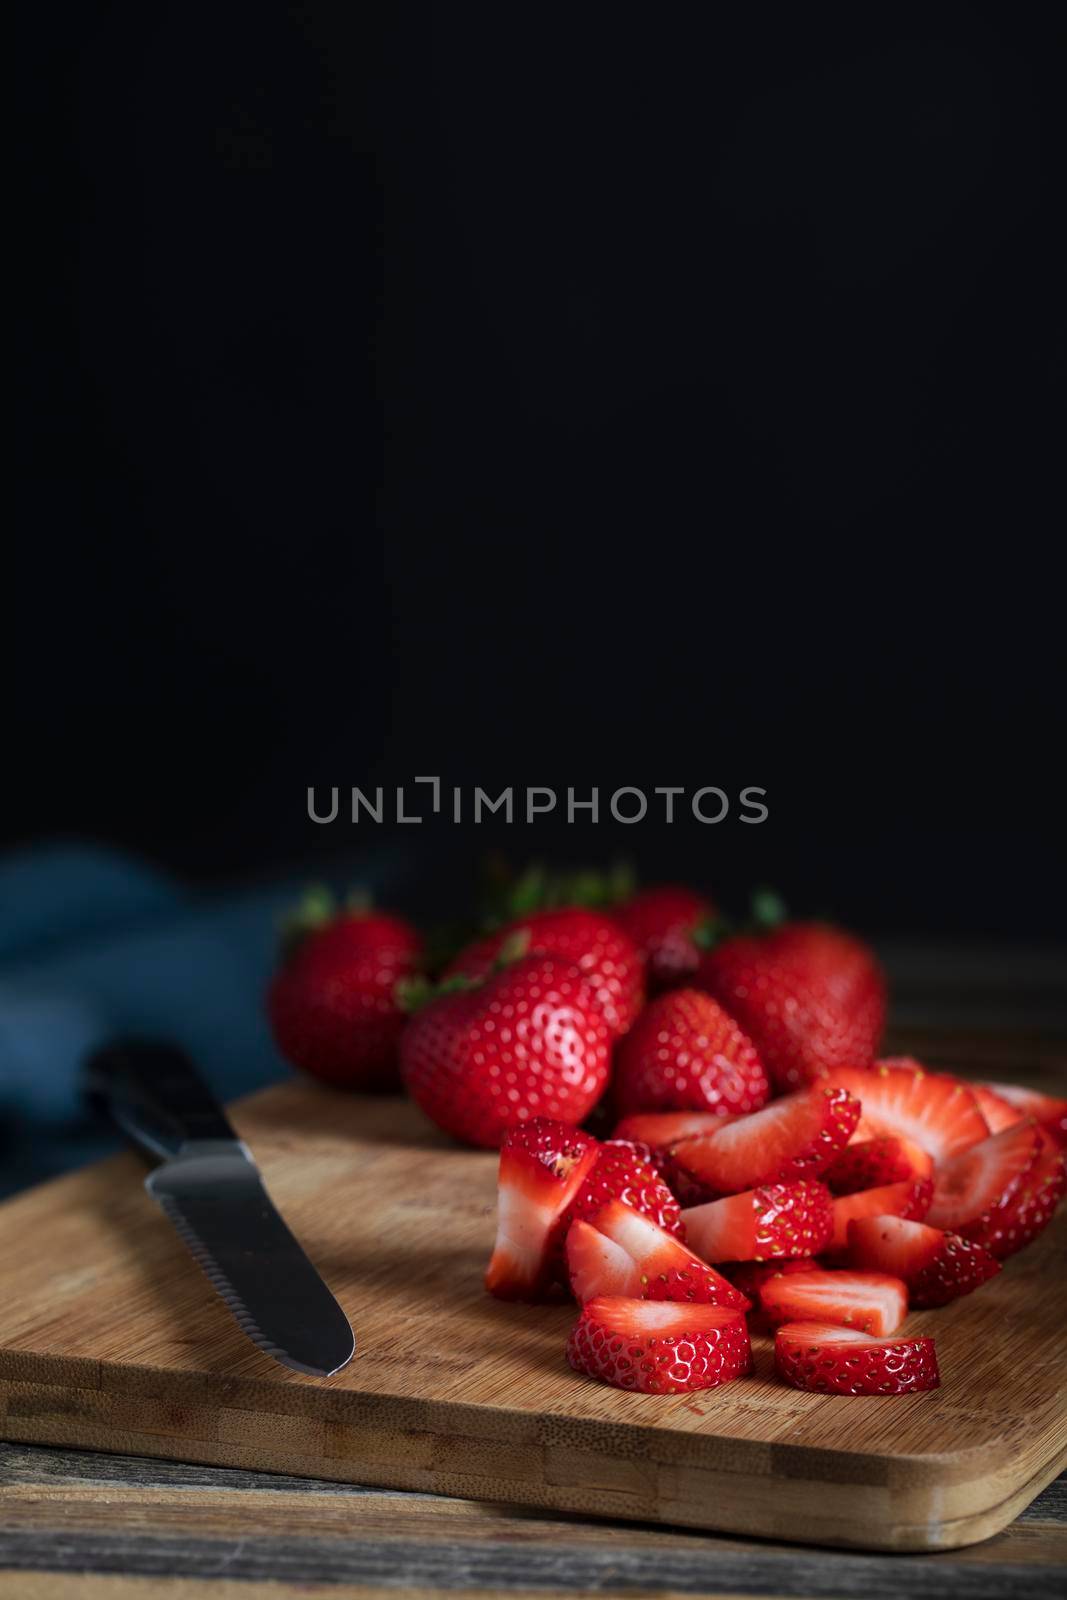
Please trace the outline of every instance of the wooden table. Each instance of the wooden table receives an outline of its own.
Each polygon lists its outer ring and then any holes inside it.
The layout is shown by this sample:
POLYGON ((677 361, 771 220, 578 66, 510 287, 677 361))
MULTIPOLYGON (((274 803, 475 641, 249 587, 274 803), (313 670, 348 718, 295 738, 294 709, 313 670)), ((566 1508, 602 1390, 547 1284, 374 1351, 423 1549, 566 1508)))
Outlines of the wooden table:
MULTIPOLYGON (((1008 1530, 977 1546, 930 1555, 868 1555, 597 1521, 441 1497, 111 1455, 0 1444, 0 1600, 155 1600, 288 1600, 289 1596, 601 1595, 817 1597, 949 1597, 1038 1600, 1067 1593, 1067 1474, 1043 1492, 1008 1530)), ((1052 987, 1043 995, 1041 1032, 1029 1030, 998 1012, 998 1028, 963 1033, 954 1014, 951 1031, 939 1031, 922 995, 905 998, 889 1047, 951 1070, 1063 1089, 1067 1059, 1067 1025, 1059 1027, 1063 996, 1052 987)))

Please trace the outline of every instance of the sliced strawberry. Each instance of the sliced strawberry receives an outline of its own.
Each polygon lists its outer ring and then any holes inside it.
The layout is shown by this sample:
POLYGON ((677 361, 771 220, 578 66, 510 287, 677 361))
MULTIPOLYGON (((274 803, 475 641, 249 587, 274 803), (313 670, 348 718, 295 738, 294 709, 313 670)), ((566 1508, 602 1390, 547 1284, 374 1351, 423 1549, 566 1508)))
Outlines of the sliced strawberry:
POLYGON ((987 1137, 989 1131, 970 1087, 955 1078, 925 1071, 918 1063, 899 1059, 876 1063, 870 1070, 841 1068, 832 1073, 832 1079, 861 1101, 863 1122, 875 1133, 897 1135, 919 1144, 938 1162, 987 1137))
POLYGON ((894 1216, 855 1218, 848 1227, 849 1262, 858 1269, 892 1273, 906 1284, 910 1304, 916 1308, 940 1306, 973 1291, 1001 1270, 996 1259, 979 1245, 958 1236, 921 1223, 894 1216))
POLYGON ((986 1090, 1011 1106, 1022 1116, 1031 1116, 1047 1132, 1061 1149, 1067 1148, 1067 1099, 1057 1098, 1023 1086, 999 1084, 984 1085, 986 1090))
POLYGON ((824 1180, 835 1194, 844 1195, 909 1179, 929 1177, 933 1171, 933 1160, 926 1150, 912 1141, 894 1135, 882 1135, 860 1143, 852 1142, 837 1154, 824 1175, 824 1180))
POLYGON ((716 1130, 729 1121, 736 1120, 732 1114, 725 1112, 697 1111, 638 1112, 622 1118, 614 1130, 613 1139, 643 1142, 657 1150, 665 1150, 684 1139, 716 1130))
POLYGON ((900 1278, 878 1272, 827 1271, 815 1269, 809 1272, 783 1276, 765 1283, 761 1294, 761 1310, 772 1323, 811 1321, 839 1325, 879 1337, 893 1333, 903 1321, 908 1309, 907 1289, 900 1278))
POLYGON ((567 1237, 567 1263, 574 1295, 582 1302, 599 1294, 617 1294, 637 1298, 717 1304, 747 1311, 750 1303, 741 1291, 662 1228, 621 1202, 612 1201, 580 1228, 575 1222, 567 1237), (613 1249, 604 1252, 588 1236, 587 1229, 599 1233, 613 1249), (624 1273, 622 1260, 616 1251, 625 1256, 628 1273, 624 1273))
POLYGON ((767 1331, 770 1325, 767 1318, 763 1316, 761 1306, 762 1289, 767 1282, 783 1275, 810 1271, 819 1267, 814 1257, 801 1257, 759 1262, 723 1263, 723 1272, 729 1279, 751 1302, 752 1308, 749 1314, 749 1325, 751 1330, 767 1331))
POLYGON ((1025 1113, 1013 1106, 989 1085, 975 1083, 970 1085, 991 1133, 996 1133, 1025 1119, 1025 1113))
POLYGON ((824 1185, 814 1181, 803 1181, 791 1184, 768 1185, 682 1211, 690 1245, 703 1260, 711 1262, 761 1260, 780 1257, 789 1258, 816 1254, 826 1246, 832 1231, 830 1196, 824 1185))
POLYGON ((751 1371, 751 1352, 744 1312, 714 1305, 678 1305, 615 1297, 600 1297, 586 1303, 569 1339, 566 1358, 576 1371, 626 1390, 655 1394, 683 1393, 717 1386, 751 1371))
POLYGON ((1041 1153, 1043 1142, 1035 1126, 1028 1121, 1007 1128, 939 1164, 936 1172, 933 1199, 926 1218, 931 1226, 959 1231, 963 1225, 975 1222, 995 1207, 1006 1201, 1041 1153))
POLYGON ((833 1324, 798 1322, 780 1326, 775 1338, 775 1367, 780 1379, 793 1387, 820 1393, 870 1395, 893 1395, 937 1388, 940 1382, 933 1338, 876 1339, 833 1324))
POLYGON ((842 1090, 819 1083, 782 1098, 759 1111, 732 1121, 723 1127, 673 1147, 671 1156, 682 1170, 714 1193, 732 1194, 767 1183, 785 1183, 818 1176, 846 1143, 860 1114, 859 1102, 842 1090))
POLYGON ((849 1223, 856 1218, 883 1215, 894 1215, 916 1220, 923 1218, 929 1209, 933 1193, 933 1179, 926 1178, 905 1181, 835 1198, 832 1203, 832 1234, 827 1250, 827 1254, 840 1255, 847 1247, 849 1223))
POLYGON ((661 1227, 674 1234, 682 1233, 679 1204, 651 1162, 651 1151, 628 1141, 614 1139, 601 1145, 596 1163, 565 1215, 564 1226, 576 1218, 590 1219, 608 1203, 617 1200, 652 1219, 661 1227))
POLYGON ((1024 1247, 1048 1225, 1067 1189, 1067 1157, 1043 1136, 1041 1150, 1036 1160, 1023 1176, 1017 1187, 999 1204, 974 1221, 964 1225, 961 1230, 964 1236, 982 1246, 998 1259, 1004 1259, 1024 1247))
POLYGON ((534 1118, 508 1131, 501 1149, 498 1184, 498 1226, 495 1247, 486 1273, 486 1288, 500 1298, 536 1299, 542 1296, 548 1286, 563 1216, 595 1165, 600 1150, 597 1141, 581 1130, 547 1118, 534 1118))

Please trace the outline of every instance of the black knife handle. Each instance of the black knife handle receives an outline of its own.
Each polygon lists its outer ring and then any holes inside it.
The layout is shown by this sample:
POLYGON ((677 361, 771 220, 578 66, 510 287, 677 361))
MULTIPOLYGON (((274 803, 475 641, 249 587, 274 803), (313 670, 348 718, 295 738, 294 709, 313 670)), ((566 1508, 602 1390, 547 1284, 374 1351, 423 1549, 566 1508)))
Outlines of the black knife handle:
POLYGON ((146 1154, 157 1159, 175 1156, 185 1144, 195 1140, 233 1140, 237 1137, 223 1111, 185 1053, 170 1044, 144 1039, 130 1039, 115 1042, 94 1053, 86 1064, 86 1090, 93 1103, 104 1110, 146 1154))

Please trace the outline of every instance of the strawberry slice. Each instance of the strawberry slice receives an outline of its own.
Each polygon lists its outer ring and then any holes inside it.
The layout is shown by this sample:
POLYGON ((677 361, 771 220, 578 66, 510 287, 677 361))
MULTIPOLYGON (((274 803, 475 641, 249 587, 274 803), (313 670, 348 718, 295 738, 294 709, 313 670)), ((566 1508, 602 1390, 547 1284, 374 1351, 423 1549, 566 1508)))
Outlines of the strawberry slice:
POLYGON ((498 1183, 498 1225, 496 1242, 486 1275, 486 1289, 500 1298, 536 1299, 544 1296, 550 1280, 564 1214, 595 1165, 600 1148, 596 1140, 578 1128, 539 1116, 508 1131, 501 1148, 498 1183))
POLYGON ((918 1063, 900 1059, 878 1062, 870 1069, 838 1068, 830 1078, 861 1101, 863 1122, 876 1134, 895 1134, 918 1144, 938 1162, 987 1137, 988 1128, 970 1087, 947 1075, 926 1072, 918 1063))
POLYGON ((615 1139, 602 1144, 595 1164, 564 1216, 564 1226, 578 1217, 589 1221, 606 1205, 615 1199, 649 1217, 661 1227, 674 1234, 681 1234, 680 1206, 651 1161, 651 1151, 632 1142, 615 1139))
POLYGON ((635 1113, 625 1117, 616 1126, 612 1139, 644 1142, 654 1149, 666 1149, 684 1139, 716 1130, 727 1122, 736 1119, 734 1114, 705 1111, 668 1111, 635 1113))
POLYGON ((1024 1120, 1025 1114, 1009 1103, 990 1085, 976 1083, 970 1085, 991 1133, 997 1133, 1024 1120))
POLYGON ((835 1198, 832 1203, 832 1233, 826 1253, 837 1255, 847 1248, 849 1222, 864 1216, 894 1215, 916 1220, 923 1218, 929 1209, 934 1187, 932 1178, 905 1181, 835 1198))
POLYGON ((940 1382, 933 1338, 876 1339, 833 1324, 798 1322, 780 1326, 775 1338, 775 1367, 779 1377, 792 1387, 819 1393, 869 1395, 895 1395, 937 1388, 940 1382))
POLYGON ((936 1172, 933 1198, 926 1219, 931 1226, 959 1231, 963 1225, 975 1222, 1006 1201, 1036 1160, 1044 1146, 1040 1135, 1033 1124, 1027 1121, 1008 1128, 940 1163, 936 1172))
POLYGON ((682 1211, 690 1246, 707 1262, 764 1260, 779 1257, 792 1258, 816 1254, 826 1246, 832 1231, 830 1196, 824 1185, 813 1180, 789 1184, 768 1185, 682 1211))
POLYGON ((687 1139, 672 1148, 673 1159, 684 1172, 711 1191, 731 1195, 766 1183, 786 1183, 818 1176, 847 1142, 860 1115, 860 1103, 844 1090, 819 1083, 782 1098, 759 1111, 738 1118, 708 1134, 687 1139))
POLYGON ((714 1305, 671 1304, 616 1297, 598 1297, 585 1304, 567 1344, 567 1360, 576 1371, 626 1390, 652 1394, 684 1393, 718 1386, 751 1371, 751 1349, 743 1311, 714 1305))
POLYGON ((857 1268, 893 1274, 905 1282, 910 1304, 916 1308, 940 1306, 975 1290, 1000 1270, 998 1261, 983 1247, 957 1235, 921 1223, 894 1216, 856 1218, 848 1226, 849 1262, 857 1268))
POLYGON ((1067 1158, 1048 1138, 1043 1136, 1041 1151, 1016 1188, 998 1205, 973 1222, 964 1225, 961 1230, 965 1237, 982 1246, 998 1259, 1004 1259, 1024 1247, 1048 1225, 1067 1189, 1067 1158))
POLYGON ((762 1313, 761 1298, 764 1285, 771 1280, 789 1274, 807 1272, 817 1268, 819 1263, 812 1257, 802 1257, 759 1262, 724 1263, 723 1271, 736 1288, 748 1298, 752 1307, 749 1316, 750 1330, 768 1331, 770 1324, 762 1313))
POLYGON ((878 1272, 828 1271, 816 1270, 767 1280, 762 1289, 761 1309, 771 1323, 809 1321, 839 1325, 879 1337, 893 1333, 903 1321, 908 1309, 908 1296, 904 1282, 898 1277, 878 1272))
POLYGON ((1050 1096, 1039 1091, 1016 1085, 998 1084, 982 1086, 990 1093, 1013 1108, 1021 1116, 1030 1116, 1050 1135, 1059 1148, 1067 1149, 1067 1100, 1050 1096))
POLYGON ((852 1142, 837 1154, 824 1175, 824 1180, 835 1194, 842 1195, 911 1179, 930 1177, 933 1171, 933 1158, 918 1144, 898 1136, 883 1135, 861 1142, 852 1142))
POLYGON ((741 1291, 653 1221, 624 1204, 614 1200, 587 1221, 574 1222, 567 1236, 566 1255, 572 1289, 581 1303, 604 1294, 650 1299, 723 1305, 744 1311, 750 1304, 741 1291))

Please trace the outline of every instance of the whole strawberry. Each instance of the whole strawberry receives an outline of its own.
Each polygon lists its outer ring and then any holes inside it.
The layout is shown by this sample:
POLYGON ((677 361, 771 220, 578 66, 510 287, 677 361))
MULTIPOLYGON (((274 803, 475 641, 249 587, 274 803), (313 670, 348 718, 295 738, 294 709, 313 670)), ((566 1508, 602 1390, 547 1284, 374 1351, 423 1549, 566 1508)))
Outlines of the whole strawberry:
POLYGON ((350 1089, 398 1089, 397 1046, 406 1019, 393 994, 397 983, 417 971, 423 949, 420 935, 407 921, 386 913, 360 909, 337 910, 329 897, 319 891, 309 896, 290 924, 288 950, 267 991, 268 1014, 278 1049, 292 1065, 333 1086, 350 1089))
POLYGON ((644 975, 641 955, 631 939, 607 914, 578 907, 538 911, 518 919, 466 947, 449 965, 445 976, 461 975, 481 979, 491 971, 504 948, 523 938, 528 954, 548 953, 577 967, 591 988, 613 1036, 619 1036, 629 1030, 644 1001, 644 975))
POLYGON ((688 981, 699 966, 701 951, 694 937, 696 930, 714 917, 715 909, 709 900, 685 886, 662 886, 639 891, 612 911, 615 922, 632 938, 645 960, 646 980, 650 994, 658 994, 688 981))
POLYGON ((873 952, 856 937, 826 924, 788 923, 768 933, 731 936, 704 954, 692 983, 716 998, 754 1041, 776 1091, 789 1091, 840 1067, 868 1067, 872 1062, 885 1024, 886 998, 884 978, 873 952))
POLYGON ((618 1111, 624 1116, 641 1111, 696 1110, 724 1114, 743 1114, 761 1109, 770 1097, 768 1078, 756 1048, 730 1015, 711 997, 692 988, 674 990, 651 1001, 617 1049, 614 1094, 618 1111))
POLYGON ((526 955, 483 978, 455 988, 452 979, 411 1017, 400 1041, 401 1072, 411 1097, 438 1127, 469 1144, 496 1148, 509 1129, 537 1116, 575 1125, 584 1119, 604 1090, 609 1077, 611 1036, 595 993, 576 966, 549 954, 526 955))

